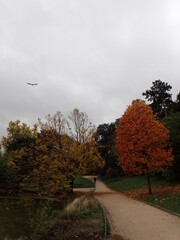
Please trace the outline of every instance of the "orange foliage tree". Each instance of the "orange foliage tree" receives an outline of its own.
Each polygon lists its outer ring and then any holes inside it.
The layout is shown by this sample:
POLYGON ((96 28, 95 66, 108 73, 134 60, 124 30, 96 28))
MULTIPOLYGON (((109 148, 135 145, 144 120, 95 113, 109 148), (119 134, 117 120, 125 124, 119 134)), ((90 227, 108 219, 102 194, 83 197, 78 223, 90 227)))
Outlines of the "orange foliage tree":
POLYGON ((141 100, 135 100, 127 109, 124 114, 120 119, 116 134, 116 145, 118 153, 118 165, 122 167, 124 172, 130 175, 130 174, 137 175, 146 173, 149 187, 149 193, 152 194, 149 175, 149 171, 152 170, 158 169, 162 170, 172 165, 173 162, 172 149, 167 146, 167 142, 169 138, 169 131, 163 124, 156 120, 156 115, 153 114, 151 107, 141 100))

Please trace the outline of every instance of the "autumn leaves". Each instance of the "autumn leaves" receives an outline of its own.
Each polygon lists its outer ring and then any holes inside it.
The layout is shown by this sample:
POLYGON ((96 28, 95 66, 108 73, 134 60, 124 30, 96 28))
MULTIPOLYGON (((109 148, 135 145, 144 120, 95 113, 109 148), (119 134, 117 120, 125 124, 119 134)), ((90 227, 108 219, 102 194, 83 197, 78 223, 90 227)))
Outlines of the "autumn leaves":
POLYGON ((167 143, 169 138, 169 133, 165 126, 156 119, 156 115, 153 114, 151 107, 141 100, 135 100, 127 109, 122 117, 120 118, 119 123, 117 130, 116 145, 118 153, 118 165, 122 167, 124 173, 129 174, 138 175, 146 173, 147 175, 149 186, 149 191, 151 194, 151 190, 149 176, 149 171, 156 169, 162 170, 164 168, 171 166, 173 162, 172 149, 168 147, 167 143))
MULTIPOLYGON (((72 191, 74 179, 78 176, 92 172, 103 167, 105 163, 98 150, 100 146, 96 138, 96 131, 95 126, 90 123, 87 114, 79 111, 78 109, 74 109, 67 120, 60 111, 52 115, 47 115, 46 120, 42 121, 41 119, 31 128, 24 123, 21 124, 20 121, 10 122, 7 130, 8 136, 2 138, 1 144, 4 153, 8 158, 6 172, 7 182, 9 186, 13 186, 13 188, 20 189, 24 186, 33 186, 38 193, 57 193, 67 188, 72 191)), ((161 170, 172 165, 173 163, 172 149, 168 146, 169 132, 162 123, 158 121, 150 106, 141 100, 135 100, 127 109, 124 114, 120 119, 116 131, 116 147, 118 154, 118 166, 122 168, 124 173, 134 175, 147 174, 149 186, 149 192, 151 192, 149 173, 152 170, 161 170)))
POLYGON ((69 117, 69 121, 59 112, 58 112, 52 116, 48 115, 45 122, 39 119, 38 125, 34 125, 32 129, 24 123, 21 124, 20 121, 10 122, 9 124, 7 137, 2 137, 2 145, 5 153, 8 157, 8 164, 6 173, 8 185, 18 190, 25 186, 30 186, 38 192, 42 194, 57 193, 67 188, 72 192, 73 182, 76 177, 88 173, 95 170, 99 167, 103 167, 103 161, 98 152, 95 140, 95 127, 89 122, 87 114, 81 112, 75 108, 69 117))

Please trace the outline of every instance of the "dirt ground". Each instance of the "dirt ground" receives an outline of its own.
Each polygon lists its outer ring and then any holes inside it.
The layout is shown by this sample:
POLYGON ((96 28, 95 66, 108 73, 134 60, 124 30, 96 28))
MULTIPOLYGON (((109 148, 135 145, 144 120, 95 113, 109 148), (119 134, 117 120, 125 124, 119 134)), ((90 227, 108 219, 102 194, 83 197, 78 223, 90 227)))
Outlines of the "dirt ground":
POLYGON ((86 222, 85 220, 78 220, 74 221, 70 220, 63 220, 55 225, 41 240, 103 240, 104 238, 96 231, 98 224, 95 220, 90 221, 86 222))
POLYGON ((110 224, 112 236, 111 236, 110 240, 122 239, 135 240, 180 240, 180 218, 176 216, 170 214, 166 212, 151 206, 139 201, 134 200, 122 194, 115 191, 111 190, 105 186, 101 181, 97 181, 94 193, 95 198, 102 204, 107 215, 108 220, 110 224))

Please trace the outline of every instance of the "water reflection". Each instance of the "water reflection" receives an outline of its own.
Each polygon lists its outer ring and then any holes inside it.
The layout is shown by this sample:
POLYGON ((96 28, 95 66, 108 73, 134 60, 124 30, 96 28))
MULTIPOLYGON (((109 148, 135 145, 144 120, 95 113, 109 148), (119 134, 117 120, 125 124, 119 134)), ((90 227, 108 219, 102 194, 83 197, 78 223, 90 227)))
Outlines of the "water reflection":
POLYGON ((48 209, 49 212, 62 208, 63 204, 63 200, 62 202, 56 202, 52 200, 37 199, 27 198, 0 198, 0 240, 14 240, 19 238, 24 240, 26 239, 30 240, 32 235, 33 229, 33 224, 34 224, 38 223, 39 219, 44 208, 48 209))

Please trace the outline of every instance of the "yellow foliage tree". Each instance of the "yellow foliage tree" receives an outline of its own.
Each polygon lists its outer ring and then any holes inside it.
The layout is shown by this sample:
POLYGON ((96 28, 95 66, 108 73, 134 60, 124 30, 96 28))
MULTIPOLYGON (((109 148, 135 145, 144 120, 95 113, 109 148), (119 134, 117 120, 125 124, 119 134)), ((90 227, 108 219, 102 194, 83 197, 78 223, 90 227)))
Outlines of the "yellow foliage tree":
POLYGON ((34 125, 32 129, 25 123, 21 123, 18 119, 17 121, 10 121, 9 125, 7 129, 7 137, 3 136, 1 142, 1 146, 8 157, 8 165, 7 172, 9 183, 9 184, 14 186, 15 184, 18 189, 23 180, 24 176, 26 175, 28 171, 27 161, 28 160, 23 158, 23 148, 29 146, 33 142, 34 142, 37 136, 37 125, 34 125))
POLYGON ((54 129, 48 130, 43 129, 38 135, 35 143, 28 147, 24 149, 24 157, 28 159, 29 175, 28 173, 25 179, 25 182, 33 182, 37 187, 39 193, 48 194, 49 192, 56 193, 62 190, 62 185, 65 180, 65 174, 63 171, 63 164, 61 151, 62 147, 59 140, 61 136, 54 129))
MULTIPOLYGON (((54 142, 54 147, 57 143, 56 149, 59 149, 55 153, 54 160, 56 157, 56 161, 50 161, 51 169, 54 175, 55 169, 58 169, 57 176, 57 184, 63 181, 70 183, 70 191, 72 191, 74 179, 78 176, 91 172, 103 166, 104 162, 100 156, 97 149, 96 143, 94 139, 95 127, 90 123, 89 123, 87 114, 81 112, 77 109, 74 110, 70 117, 71 123, 68 124, 69 128, 71 126, 70 130, 69 135, 64 133, 64 130, 61 132, 57 131, 60 129, 65 129, 65 125, 67 122, 64 117, 62 118, 63 115, 57 115, 61 117, 61 121, 57 121, 58 118, 56 114, 52 116, 50 114, 45 118, 49 120, 44 123, 41 121, 42 132, 46 130, 47 131, 54 131, 54 133, 59 134, 54 142)), ((41 156, 41 165, 43 165, 43 159, 41 156)), ((45 141, 47 142, 52 140, 50 139, 45 141)), ((44 163, 46 162, 44 159, 44 163)))
POLYGON ((99 153, 97 149, 97 147, 96 143, 93 138, 85 143, 81 143, 77 142, 70 138, 66 136, 65 138, 65 135, 62 139, 62 157, 63 165, 62 163, 63 170, 66 174, 67 181, 70 183, 70 192, 74 191, 73 190, 74 179, 78 176, 80 176, 91 172, 103 167, 104 166, 104 162, 99 153))
POLYGON ((37 124, 32 129, 24 123, 22 124, 18 121, 9 123, 8 136, 2 138, 2 145, 4 149, 8 154, 9 158, 8 168, 11 176, 11 181, 18 184, 23 183, 27 186, 29 183, 36 186, 39 193, 46 193, 50 192, 55 193, 59 192, 62 188, 65 182, 70 182, 70 189, 72 192, 74 179, 78 176, 91 172, 103 166, 104 163, 98 152, 95 140, 94 138, 95 130, 94 126, 89 122, 87 114, 81 112, 76 108, 71 115, 70 119, 71 121, 71 129, 68 134, 68 125, 70 128, 70 123, 68 124, 66 120, 60 112, 58 112, 52 116, 49 114, 46 118, 46 122, 42 122, 39 118, 40 133, 37 132, 37 124))

